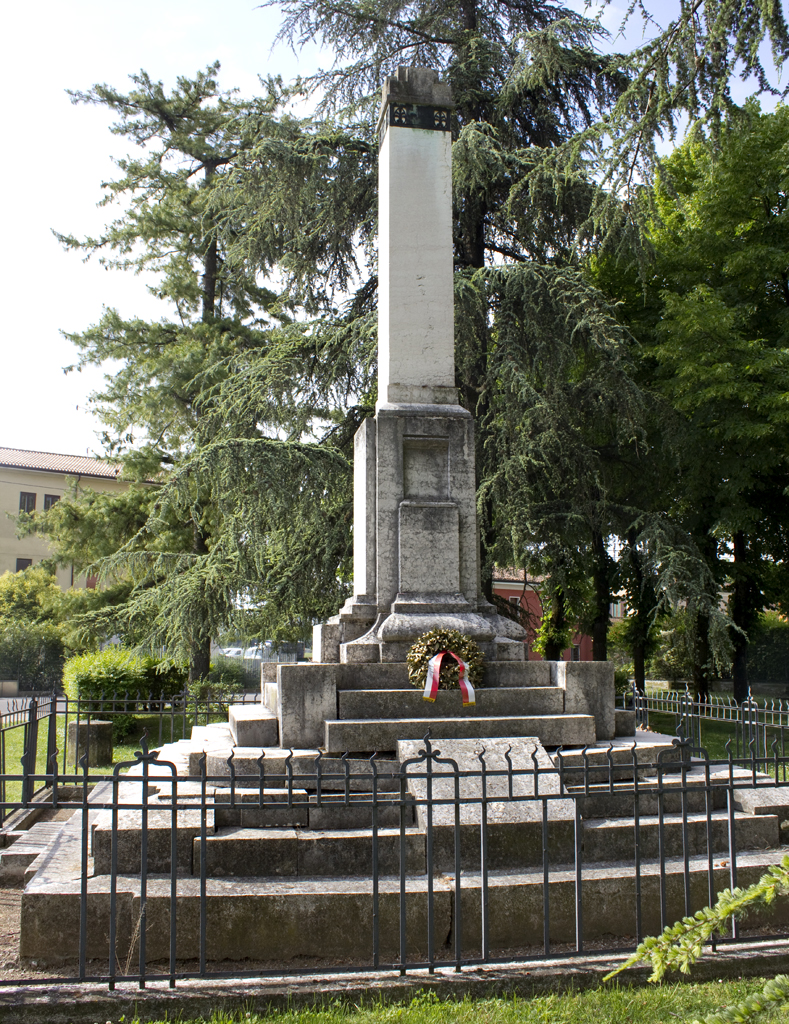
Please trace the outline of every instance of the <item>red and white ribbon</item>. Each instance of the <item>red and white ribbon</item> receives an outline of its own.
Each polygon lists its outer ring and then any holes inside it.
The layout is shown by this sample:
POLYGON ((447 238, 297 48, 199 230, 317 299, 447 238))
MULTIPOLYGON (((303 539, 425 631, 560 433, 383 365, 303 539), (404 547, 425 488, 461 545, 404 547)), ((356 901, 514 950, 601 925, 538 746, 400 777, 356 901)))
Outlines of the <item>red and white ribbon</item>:
POLYGON ((468 665, 452 651, 443 650, 429 660, 425 687, 423 693, 423 699, 434 703, 438 691, 441 666, 444 658, 447 654, 459 664, 459 684, 462 696, 462 702, 464 707, 475 705, 475 695, 473 687, 467 679, 468 665))

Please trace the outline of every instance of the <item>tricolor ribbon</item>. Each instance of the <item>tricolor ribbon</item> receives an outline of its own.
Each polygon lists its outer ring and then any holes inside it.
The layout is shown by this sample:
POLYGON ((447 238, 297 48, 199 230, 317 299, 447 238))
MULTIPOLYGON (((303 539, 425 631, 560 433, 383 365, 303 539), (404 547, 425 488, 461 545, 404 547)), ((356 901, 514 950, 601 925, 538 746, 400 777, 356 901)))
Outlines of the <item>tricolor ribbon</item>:
POLYGON ((425 687, 423 694, 423 700, 435 702, 439 686, 440 672, 443 659, 448 655, 458 663, 459 669, 459 684, 462 696, 463 707, 475 705, 475 695, 473 687, 466 677, 468 672, 468 665, 452 651, 443 650, 429 660, 425 687))

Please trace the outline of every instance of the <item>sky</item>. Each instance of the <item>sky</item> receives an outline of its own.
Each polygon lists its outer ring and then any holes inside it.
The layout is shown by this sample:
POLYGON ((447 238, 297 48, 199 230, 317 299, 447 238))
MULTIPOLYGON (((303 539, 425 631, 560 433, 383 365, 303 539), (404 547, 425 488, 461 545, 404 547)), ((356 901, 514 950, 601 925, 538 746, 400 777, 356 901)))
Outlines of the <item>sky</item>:
MULTIPOLYGON (((0 405, 0 446, 74 454, 100 453, 99 423, 89 414, 87 396, 101 385, 103 372, 97 368, 65 374, 62 369, 75 361, 76 350, 60 331, 80 332, 99 320, 103 305, 118 309, 121 315, 158 319, 168 311, 147 293, 145 281, 129 273, 109 271, 73 252, 64 252, 51 230, 79 236, 98 233, 114 208, 97 208, 102 183, 116 174, 111 157, 123 157, 129 144, 109 133, 112 115, 100 108, 72 104, 65 89, 86 90, 98 82, 126 89, 129 75, 142 68, 169 87, 179 74, 189 76, 218 59, 221 63, 220 85, 251 96, 258 90, 258 75, 279 74, 286 80, 330 64, 330 55, 311 47, 296 56, 285 44, 273 45, 281 17, 277 9, 259 7, 251 0, 137 0, 129 5, 112 0, 40 0, 12 5, 4 16, 6 81, 14 84, 4 106, 6 157, 0 164, 0 193, 5 197, 2 216, 5 245, 0 248, 0 268, 7 292, 0 355, 3 396, 0 405)), ((618 26, 622 8, 615 3, 606 12, 606 23, 618 26)), ((615 41, 616 50, 639 40, 615 41)), ((661 0, 652 8, 659 12, 667 0, 661 0)))
POLYGON ((86 90, 98 82, 126 89, 129 75, 142 68, 169 86, 179 74, 189 76, 216 60, 221 60, 220 84, 253 96, 258 90, 258 75, 281 74, 286 80, 315 69, 320 64, 317 46, 297 58, 286 45, 271 49, 281 18, 276 10, 257 7, 254 0, 137 0, 126 5, 113 0, 41 0, 11 5, 4 15, 6 82, 14 84, 4 106, 5 158, 0 164, 4 245, 0 257, 6 297, 0 353, 3 398, 0 402, 0 446, 82 455, 102 451, 96 433, 101 427, 89 414, 87 396, 101 384, 102 371, 96 369, 65 375, 62 368, 75 362, 76 349, 59 331, 79 332, 99 320, 103 306, 116 308, 124 315, 159 319, 167 309, 148 294, 144 280, 131 274, 105 270, 76 252, 65 253, 51 231, 80 236, 100 231, 113 207, 97 209, 101 183, 116 174, 111 158, 127 154, 128 142, 109 134, 112 115, 100 108, 72 104, 65 89, 86 90))

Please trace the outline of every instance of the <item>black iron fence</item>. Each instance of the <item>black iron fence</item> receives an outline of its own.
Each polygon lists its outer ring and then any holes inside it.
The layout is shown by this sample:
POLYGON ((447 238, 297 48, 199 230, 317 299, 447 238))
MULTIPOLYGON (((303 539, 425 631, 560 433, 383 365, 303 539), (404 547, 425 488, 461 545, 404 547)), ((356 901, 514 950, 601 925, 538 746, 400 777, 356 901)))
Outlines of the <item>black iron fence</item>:
POLYGON ((698 746, 703 747, 703 723, 719 723, 730 733, 730 744, 735 757, 742 755, 766 758, 777 752, 783 757, 786 753, 789 740, 789 700, 750 697, 740 704, 728 695, 711 694, 703 699, 696 699, 691 693, 683 691, 655 691, 642 693, 636 690, 623 698, 623 706, 635 710, 637 728, 664 730, 667 718, 673 727, 672 732, 680 733, 698 746))
MULTIPOLYGON (((20 698, 7 701, 6 710, 0 717, 0 826, 16 805, 23 806, 47 785, 45 780, 56 754, 62 772, 80 772, 80 759, 85 755, 89 764, 94 764, 95 723, 108 722, 114 746, 133 748, 145 733, 147 741, 160 746, 188 736, 195 725, 226 720, 230 703, 259 702, 261 693, 243 693, 218 697, 195 697, 188 693, 171 696, 138 693, 73 699, 53 693, 39 698, 20 698)), ((102 762, 109 770, 113 764, 112 747, 109 757, 102 762)))
MULTIPOLYGON (((781 854, 781 821, 789 806, 785 756, 773 742, 769 755, 757 755, 754 746, 716 761, 681 736, 670 747, 609 746, 606 750, 545 753, 538 747, 476 752, 471 765, 443 755, 427 735, 415 754, 400 762, 386 756, 332 758, 293 751, 244 758, 222 750, 191 751, 187 774, 143 737, 138 752, 108 773, 91 776, 85 754, 77 771, 61 772, 59 752, 48 753, 48 769, 5 776, 3 784, 23 783, 23 803, 74 814, 32 869, 23 905, 20 953, 41 963, 58 962, 57 972, 31 974, 26 983, 51 985, 67 977, 114 986, 121 981, 175 983, 199 977, 241 977, 353 970, 405 972, 566 955, 631 950, 644 937, 713 901, 720 890, 755 881, 781 854)), ((711 945, 765 936, 764 927, 775 930, 786 915, 714 938, 711 945)), ((28 744, 46 716, 30 706, 28 744)))

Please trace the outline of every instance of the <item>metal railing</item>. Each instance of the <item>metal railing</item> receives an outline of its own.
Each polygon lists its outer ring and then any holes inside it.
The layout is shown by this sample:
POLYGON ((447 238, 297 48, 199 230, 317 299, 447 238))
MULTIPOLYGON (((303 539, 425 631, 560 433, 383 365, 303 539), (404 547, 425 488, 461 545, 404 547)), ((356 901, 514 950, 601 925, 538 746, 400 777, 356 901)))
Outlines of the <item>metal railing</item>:
MULTIPOLYGON (((262 976, 351 969, 340 949, 350 930, 356 943, 352 969, 399 972, 499 963, 585 953, 597 927, 596 952, 611 951, 605 937, 618 923, 626 932, 615 951, 631 950, 646 935, 712 902, 720 889, 749 883, 766 869, 757 856, 744 852, 737 806, 744 792, 768 795, 773 805, 789 805, 785 756, 749 754, 713 761, 681 736, 649 765, 639 762, 637 745, 592 756, 588 750, 539 759, 536 748, 525 763, 513 764, 510 747, 496 763, 483 747, 471 769, 440 753, 427 734, 416 754, 399 763, 373 756, 365 761, 290 753, 271 761, 262 753, 243 774, 236 758, 201 753, 192 774, 179 777, 176 765, 143 741, 133 757, 104 776, 90 775, 85 755, 76 773, 60 773, 58 752, 53 750, 46 773, 24 772, 28 793, 44 793, 46 807, 76 812, 64 831, 80 869, 67 894, 52 903, 60 937, 65 935, 74 964, 72 978, 114 986, 121 981, 175 984, 192 978, 262 976), (217 879, 215 828, 220 818, 253 811, 275 823, 296 820, 326 809, 361 810, 368 822, 362 835, 364 868, 351 921, 330 910, 327 879, 330 858, 312 860, 312 873, 302 876, 285 853, 278 868, 257 881, 234 870, 217 879), (222 901, 242 897, 250 902, 235 907, 247 927, 248 954, 260 964, 230 971, 211 961, 225 928, 222 901), (309 926, 284 929, 271 905, 253 901, 269 891, 283 900, 283 877, 295 891, 303 880, 313 905, 309 926), (309 946, 317 902, 325 908, 326 953, 315 966, 282 966, 293 953, 284 946, 286 929, 309 946), (612 864, 592 832, 615 804, 622 816, 629 852, 612 864), (602 894, 616 906, 619 920, 593 922, 602 894), (261 929, 275 934, 266 948, 282 950, 281 956, 265 955, 253 944, 261 929)), ((57 977, 31 976, 24 983, 53 985, 67 980, 61 971, 57 977)), ((36 891, 28 907, 37 906, 46 926, 45 895, 36 891)), ((773 828, 778 847, 778 822, 761 815, 760 826, 773 828)), ((749 938, 734 924, 732 939, 749 938)), ((711 948, 731 939, 718 935, 711 948)))
POLYGON ((85 699, 53 694, 39 698, 19 698, 8 702, 7 711, 0 716, 0 826, 17 805, 26 806, 47 783, 39 779, 36 784, 36 771, 45 772, 57 751, 62 773, 79 771, 80 756, 84 753, 91 763, 92 734, 89 726, 97 721, 110 721, 114 727, 121 725, 127 736, 126 743, 135 744, 144 732, 149 738, 152 722, 154 733, 151 740, 161 745, 189 735, 192 726, 227 719, 228 704, 260 701, 260 693, 243 693, 215 698, 198 698, 186 693, 169 696, 135 693, 85 699), (72 723, 85 724, 85 742, 66 743, 72 723), (7 783, 12 778, 19 783, 12 790, 20 796, 14 799, 7 783))
POLYGON ((657 716, 670 716, 673 722, 673 732, 680 732, 697 746, 702 747, 702 722, 724 723, 730 730, 734 756, 746 755, 767 758, 777 750, 784 757, 789 741, 789 701, 776 699, 759 699, 751 697, 739 704, 729 695, 711 694, 704 699, 696 699, 691 693, 684 691, 655 691, 644 693, 635 690, 623 698, 623 706, 636 711, 636 728, 652 728, 657 716))

